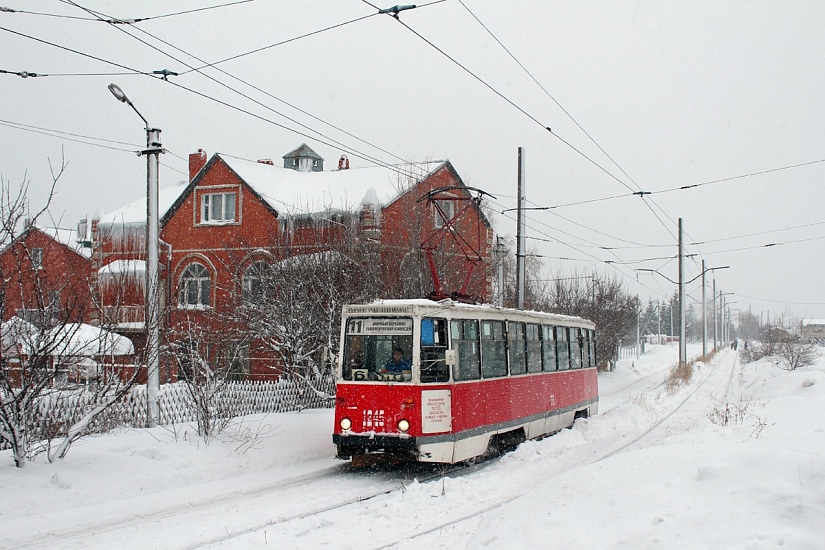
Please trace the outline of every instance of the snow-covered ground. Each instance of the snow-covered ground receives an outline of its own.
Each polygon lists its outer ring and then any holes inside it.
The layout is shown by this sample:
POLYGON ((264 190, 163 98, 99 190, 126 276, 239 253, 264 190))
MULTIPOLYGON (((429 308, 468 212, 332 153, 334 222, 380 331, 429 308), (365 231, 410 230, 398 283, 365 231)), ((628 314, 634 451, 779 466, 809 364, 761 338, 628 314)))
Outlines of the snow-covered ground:
POLYGON ((59 464, 36 462, 15 469, 9 451, 0 452, 0 547, 71 548, 474 548, 618 548, 627 549, 766 548, 821 549, 825 544, 825 354, 815 366, 789 373, 767 360, 742 365, 734 351, 723 350, 708 364, 699 366, 690 385, 668 392, 663 382, 679 351, 674 346, 652 346, 640 359, 622 361, 614 372, 600 374, 600 414, 545 440, 528 442, 503 457, 465 471, 446 471, 433 465, 360 472, 333 458, 331 410, 249 416, 218 440, 206 444, 185 427, 126 430, 80 441, 59 464), (733 422, 723 426, 710 420, 726 405, 733 422))

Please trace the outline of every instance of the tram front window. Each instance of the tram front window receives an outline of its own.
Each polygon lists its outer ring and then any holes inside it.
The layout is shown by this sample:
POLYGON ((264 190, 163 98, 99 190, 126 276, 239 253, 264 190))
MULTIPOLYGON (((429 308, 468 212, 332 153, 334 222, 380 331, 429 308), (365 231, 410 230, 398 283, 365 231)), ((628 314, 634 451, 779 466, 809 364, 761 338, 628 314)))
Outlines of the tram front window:
POLYGON ((352 318, 347 321, 345 334, 342 379, 350 381, 412 381, 412 318, 352 318))

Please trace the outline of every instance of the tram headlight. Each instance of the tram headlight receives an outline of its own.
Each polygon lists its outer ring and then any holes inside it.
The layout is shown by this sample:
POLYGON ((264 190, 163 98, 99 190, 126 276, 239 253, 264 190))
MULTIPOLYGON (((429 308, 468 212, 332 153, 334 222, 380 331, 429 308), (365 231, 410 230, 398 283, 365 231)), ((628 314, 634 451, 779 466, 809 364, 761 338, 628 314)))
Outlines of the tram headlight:
POLYGON ((405 433, 409 430, 410 426, 409 422, 405 419, 403 419, 398 422, 397 426, 398 430, 405 433))
POLYGON ((345 417, 340 422, 340 426, 342 430, 346 431, 350 429, 352 425, 352 423, 350 419, 345 417))

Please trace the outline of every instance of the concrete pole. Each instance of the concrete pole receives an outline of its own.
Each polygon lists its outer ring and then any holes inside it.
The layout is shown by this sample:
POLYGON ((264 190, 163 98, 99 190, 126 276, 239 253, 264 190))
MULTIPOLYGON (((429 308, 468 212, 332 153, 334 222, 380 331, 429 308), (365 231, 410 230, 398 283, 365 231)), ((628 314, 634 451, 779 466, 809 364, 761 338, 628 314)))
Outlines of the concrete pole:
POLYGON ((524 309, 525 293, 525 233, 526 229, 525 200, 525 149, 519 146, 518 151, 518 164, 517 231, 517 309, 524 309))
POLYGON ((702 345, 703 353, 702 351, 703 356, 707 355, 707 329, 706 306, 706 298, 705 263, 702 259, 702 306, 703 328, 702 345))
POLYGON ((147 149, 142 152, 147 158, 147 291, 147 314, 146 319, 148 331, 147 338, 147 401, 150 427, 156 426, 159 421, 158 395, 159 391, 159 325, 160 317, 159 258, 159 208, 158 204, 159 186, 159 155, 163 150, 159 139, 160 129, 147 127, 147 149))
POLYGON ((684 287, 684 275, 683 271, 684 267, 683 254, 683 235, 682 218, 678 218, 678 267, 679 271, 678 278, 678 282, 680 309, 680 336, 679 359, 680 366, 687 364, 686 357, 686 321, 684 287))
POLYGON ((713 282, 713 311, 714 319, 713 317, 714 323, 714 345, 713 347, 714 351, 717 350, 718 343, 717 342, 718 338, 717 331, 717 317, 716 296, 716 283, 714 277, 713 282))

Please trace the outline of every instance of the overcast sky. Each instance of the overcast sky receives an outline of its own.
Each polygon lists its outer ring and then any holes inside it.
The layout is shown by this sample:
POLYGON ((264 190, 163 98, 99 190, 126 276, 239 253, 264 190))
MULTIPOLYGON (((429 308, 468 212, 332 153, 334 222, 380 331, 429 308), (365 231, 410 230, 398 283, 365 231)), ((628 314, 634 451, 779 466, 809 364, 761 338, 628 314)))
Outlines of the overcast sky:
MULTIPOLYGON (((543 257, 548 277, 595 270, 619 277, 644 300, 671 296, 677 274, 677 219, 684 219, 687 280, 699 275, 702 258, 708 267, 731 266, 712 275, 733 308, 764 315, 825 318, 825 192, 825 2, 586 2, 445 0, 400 13, 400 22, 359 0, 301 1, 257 0, 179 15, 159 16, 223 4, 231 0, 127 1, 5 0, 4 7, 36 13, 0 13, 0 70, 51 75, 32 78, 0 73, 0 174, 13 187, 28 179, 33 208, 43 202, 52 167, 68 162, 50 211, 56 223, 72 228, 79 218, 113 210, 145 195, 146 164, 133 153, 146 141, 138 115, 112 97, 106 85, 117 82, 152 126, 162 129, 161 187, 186 179, 188 154, 200 148, 254 160, 280 157, 304 142, 324 157, 329 169, 345 151, 354 165, 449 158, 466 183, 496 196, 488 202, 498 234, 515 234, 515 207, 518 146, 526 151, 527 197, 534 207, 560 207, 529 212, 528 247, 543 257), (85 8, 119 19, 153 18, 130 26, 96 22, 85 8), (191 69, 285 41, 289 42, 197 71, 191 69), (164 69, 178 73, 167 81, 140 74, 164 69)), ((693 299, 702 299, 699 279, 686 287, 693 299)))

